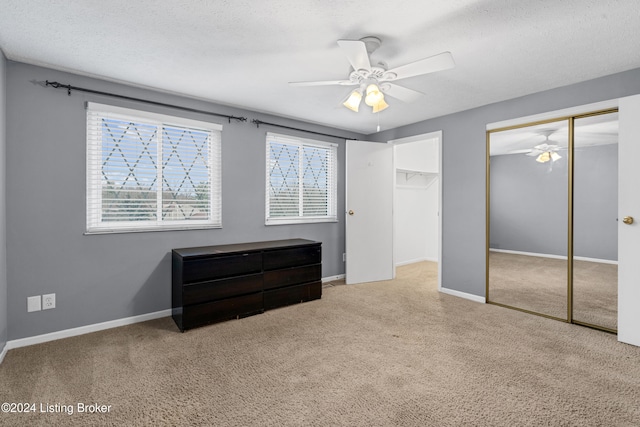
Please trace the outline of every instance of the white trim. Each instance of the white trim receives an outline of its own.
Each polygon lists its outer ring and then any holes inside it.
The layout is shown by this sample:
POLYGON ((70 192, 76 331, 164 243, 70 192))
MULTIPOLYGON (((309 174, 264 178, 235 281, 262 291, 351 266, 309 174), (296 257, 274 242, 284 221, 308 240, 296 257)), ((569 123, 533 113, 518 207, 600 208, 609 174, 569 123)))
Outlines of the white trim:
POLYGON ((279 225, 302 224, 313 223, 317 223, 338 222, 337 217, 300 217, 290 218, 274 217, 276 218, 265 219, 265 225, 268 226, 279 225))
POLYGON ((103 104, 92 102, 86 102, 86 109, 117 116, 122 119, 128 120, 137 119, 154 120, 158 122, 157 124, 175 125, 183 127, 187 126, 204 130, 222 131, 223 126, 218 123, 189 119, 177 116, 154 113, 147 111, 137 109, 120 107, 112 105, 103 104))
POLYGON ((425 261, 434 262, 438 262, 437 258, 434 258, 424 257, 422 258, 409 260, 407 261, 398 262, 394 265, 397 267, 401 266, 408 265, 425 261))
MULTIPOLYGON (((545 258, 557 259, 566 260, 567 256, 537 253, 525 252, 510 250, 496 249, 490 248, 489 251, 492 252, 512 254, 516 255, 531 256, 545 258)), ((597 263, 617 265, 618 261, 613 260, 599 259, 587 257, 574 256, 574 260, 581 261, 597 263)))
POLYGON ((322 283, 324 283, 337 280, 341 280, 345 279, 346 275, 345 274, 341 274, 339 275, 331 276, 322 278, 322 283))
POLYGON ((618 99, 604 101, 548 112, 491 123, 486 125, 486 130, 491 130, 525 124, 533 122, 555 119, 561 117, 574 116, 589 113, 596 111, 618 108, 618 99))
POLYGON ((47 342, 86 334, 99 331, 113 328, 142 322, 159 318, 171 316, 172 310, 168 309, 161 311, 104 322, 45 334, 9 341, 6 343, 5 350, 8 350, 47 342))
POLYGON ((90 231, 85 231, 82 235, 95 235, 112 234, 135 233, 142 233, 162 231, 175 231, 194 230, 215 229, 219 229, 223 228, 222 225, 196 225, 189 227, 183 226, 172 228, 165 226, 161 228, 141 228, 137 229, 129 228, 105 228, 97 229, 90 231))
POLYGON ((457 297, 463 298, 475 302, 482 303, 486 303, 486 298, 484 297, 459 291, 441 287, 439 287, 438 290, 439 292, 457 297))
POLYGON ((608 264, 614 265, 618 265, 618 261, 602 259, 591 258, 587 257, 574 256, 574 260, 581 261, 597 263, 608 264))
POLYGON ((517 255, 537 257, 555 259, 566 260, 568 256, 549 254, 537 253, 517 251, 512 250, 496 249, 490 248, 489 251, 492 252, 511 254, 517 255))
POLYGON ((5 343, 5 344, 1 352, 0 353, 0 363, 1 365, 7 353, 8 349, 8 343, 5 343))

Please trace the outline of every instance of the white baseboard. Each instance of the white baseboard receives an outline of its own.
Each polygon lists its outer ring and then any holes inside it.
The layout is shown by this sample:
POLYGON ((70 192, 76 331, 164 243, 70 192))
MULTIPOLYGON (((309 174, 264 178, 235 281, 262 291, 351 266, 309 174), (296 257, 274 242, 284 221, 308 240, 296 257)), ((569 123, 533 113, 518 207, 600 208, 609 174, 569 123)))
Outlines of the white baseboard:
POLYGON ((397 267, 411 264, 425 261, 434 262, 438 262, 438 258, 434 258, 424 257, 425 258, 414 259, 406 261, 398 262, 394 265, 397 267))
POLYGON ((539 253, 535 253, 519 251, 500 249, 496 249, 490 248, 488 251, 493 252, 518 255, 527 256, 539 257, 544 258, 557 259, 566 260, 568 256, 548 254, 539 253))
POLYGON ((607 264, 618 265, 618 261, 590 258, 584 257, 574 256, 574 260, 598 263, 607 264))
MULTIPOLYGON (((491 252, 503 253, 527 256, 531 256, 545 258, 566 260, 568 256, 564 256, 548 254, 534 253, 518 251, 511 250, 495 249, 491 248, 490 251, 491 252)), ((618 261, 602 259, 591 258, 587 257, 574 256, 574 260, 606 264, 612 264, 617 265, 618 261)))
POLYGON ((414 259, 406 261, 403 261, 395 263, 396 268, 397 267, 411 264, 420 262, 428 260, 425 258, 417 258, 419 259, 414 259))
POLYGON ((110 321, 69 329, 20 339, 7 342, 4 352, 13 349, 42 343, 70 337, 82 335, 103 330, 142 322, 159 318, 171 316, 172 310, 169 309, 161 311, 110 321))
MULTIPOLYGON (((8 341, 0 354, 0 364, 8 350, 42 343, 99 331, 165 317, 171 316, 172 310, 169 309, 161 311, 120 319, 80 327, 24 338, 8 341)), ((327 277, 322 279, 322 283, 336 280, 340 280, 345 278, 345 274, 327 277)))
POLYGON ((346 275, 344 274, 339 275, 322 278, 322 283, 324 283, 332 281, 345 279, 346 275))
POLYGON ((443 293, 454 296, 470 300, 475 302, 482 303, 486 303, 486 298, 484 297, 479 296, 446 288, 439 287, 438 291, 443 293))

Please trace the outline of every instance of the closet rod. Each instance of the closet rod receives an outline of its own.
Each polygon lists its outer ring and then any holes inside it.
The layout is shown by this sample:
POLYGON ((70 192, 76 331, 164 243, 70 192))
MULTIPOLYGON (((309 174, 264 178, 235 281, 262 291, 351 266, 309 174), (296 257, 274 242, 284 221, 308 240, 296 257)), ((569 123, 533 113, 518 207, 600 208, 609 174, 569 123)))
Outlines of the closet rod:
POLYGON ((300 131, 308 133, 342 139, 349 140, 356 140, 356 138, 346 137, 313 131, 292 127, 287 126, 273 123, 266 122, 259 120, 255 119, 251 121, 258 127, 261 125, 265 125, 277 127, 292 130, 300 131))
POLYGON ((126 100, 139 102, 186 111, 227 118, 230 123, 232 119, 243 122, 247 120, 247 118, 217 113, 186 107, 137 98, 106 92, 83 88, 70 85, 66 85, 58 82, 51 82, 47 80, 45 82, 45 86, 50 86, 56 89, 67 89, 67 93, 70 97, 72 89, 73 90, 112 97, 126 100))

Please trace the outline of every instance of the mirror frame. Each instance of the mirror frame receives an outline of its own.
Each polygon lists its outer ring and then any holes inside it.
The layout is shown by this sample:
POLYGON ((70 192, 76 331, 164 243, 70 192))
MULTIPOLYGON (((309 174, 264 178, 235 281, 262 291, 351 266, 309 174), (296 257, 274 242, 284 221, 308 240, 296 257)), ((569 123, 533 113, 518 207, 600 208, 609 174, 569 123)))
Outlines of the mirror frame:
POLYGON ((573 223, 574 151, 574 128, 576 119, 608 114, 617 113, 619 108, 611 108, 586 113, 563 116, 536 121, 522 123, 515 125, 486 130, 486 162, 485 193, 486 197, 485 204, 485 217, 486 221, 485 234, 485 265, 486 269, 485 280, 485 299, 486 303, 568 323, 575 324, 616 334, 617 330, 580 321, 573 319, 573 264, 574 260, 573 233, 573 223), (567 231, 567 314, 566 319, 497 302, 490 299, 490 264, 489 260, 490 244, 490 141, 492 133, 517 129, 550 123, 558 122, 567 120, 568 128, 568 157, 567 220, 568 224, 567 231))

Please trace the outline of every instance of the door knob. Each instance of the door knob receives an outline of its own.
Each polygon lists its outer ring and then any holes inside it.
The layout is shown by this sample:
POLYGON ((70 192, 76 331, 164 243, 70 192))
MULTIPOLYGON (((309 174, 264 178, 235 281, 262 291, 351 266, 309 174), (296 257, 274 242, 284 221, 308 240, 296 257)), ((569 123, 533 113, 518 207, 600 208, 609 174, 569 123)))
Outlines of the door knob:
POLYGON ((634 223, 634 218, 630 216, 625 216, 623 219, 623 223, 630 225, 634 223))
POLYGON ((350 215, 354 215, 354 211, 353 210, 349 210, 348 213, 350 215))

